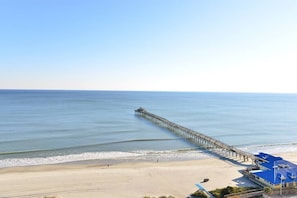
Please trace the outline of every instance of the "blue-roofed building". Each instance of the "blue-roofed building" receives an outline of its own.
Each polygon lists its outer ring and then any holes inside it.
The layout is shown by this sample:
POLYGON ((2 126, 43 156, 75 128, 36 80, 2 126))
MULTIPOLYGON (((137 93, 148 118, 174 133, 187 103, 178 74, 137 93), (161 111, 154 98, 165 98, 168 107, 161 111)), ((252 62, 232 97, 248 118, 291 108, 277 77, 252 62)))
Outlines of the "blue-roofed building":
POLYGON ((297 165, 288 161, 285 160, 280 157, 276 157, 272 155, 264 153, 258 153, 260 154, 256 155, 254 155, 260 159, 256 161, 256 163, 259 168, 259 170, 250 171, 250 174, 254 176, 252 177, 257 181, 266 186, 268 186, 272 188, 289 187, 296 187, 297 185, 297 165))

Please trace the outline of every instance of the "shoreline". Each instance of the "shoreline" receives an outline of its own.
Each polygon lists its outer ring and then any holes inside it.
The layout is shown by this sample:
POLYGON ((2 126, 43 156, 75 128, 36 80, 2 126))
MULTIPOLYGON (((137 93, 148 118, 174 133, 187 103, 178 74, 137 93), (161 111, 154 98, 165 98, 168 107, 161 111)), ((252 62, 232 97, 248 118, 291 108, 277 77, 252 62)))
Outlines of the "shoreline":
MULTIPOLYGON (((173 161, 137 161, 123 162, 111 164, 99 163, 69 163, 49 165, 42 165, 22 167, 13 167, 0 169, 0 197, 14 197, 18 196, 25 197, 39 198, 47 196, 54 196, 58 198, 99 197, 111 197, 136 198, 141 198, 145 196, 152 196, 171 195, 177 198, 181 197, 185 197, 197 190, 196 183, 202 182, 204 178, 209 178, 209 181, 201 184, 208 190, 229 186, 249 186, 254 184, 238 172, 246 167, 231 162, 210 156, 209 158, 195 160, 173 161)), ((283 153, 276 155, 297 164, 297 152, 283 153)))
POLYGON ((78 154, 60 155, 56 156, 42 157, 37 157, 9 158, 0 160, 0 169, 5 168, 16 167, 37 166, 41 165, 68 164, 103 164, 114 163, 137 162, 142 162, 165 161, 175 161, 196 160, 203 159, 212 157, 208 153, 203 150, 189 148, 191 149, 178 150, 156 151, 117 151, 95 152, 86 152, 78 154))
MULTIPOLYGON (((109 164, 132 162, 141 162, 164 161, 180 161, 197 160, 210 158, 215 157, 212 152, 207 151, 196 148, 186 148, 188 149, 176 150, 172 150, 156 151, 152 150, 128 151, 114 151, 92 152, 86 152, 75 154, 70 154, 53 156, 33 157, 26 157, 25 155, 22 157, 12 157, 8 158, 0 159, 0 170, 4 168, 19 167, 47 165, 64 164, 109 164)), ((251 152, 252 151, 245 149, 241 150, 246 151, 252 154, 256 154, 260 152, 268 153, 273 155, 282 156, 286 156, 287 153, 297 153, 297 148, 294 142, 295 147, 286 148, 280 147, 271 149, 267 149, 259 150, 251 152)))

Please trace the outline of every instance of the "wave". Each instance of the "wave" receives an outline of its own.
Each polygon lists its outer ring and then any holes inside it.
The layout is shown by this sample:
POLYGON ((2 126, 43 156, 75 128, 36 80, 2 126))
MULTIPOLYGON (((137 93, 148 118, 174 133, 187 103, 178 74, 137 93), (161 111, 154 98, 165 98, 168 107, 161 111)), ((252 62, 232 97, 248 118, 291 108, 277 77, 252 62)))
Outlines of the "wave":
MULTIPOLYGON (((213 136, 216 138, 227 137, 236 137, 249 136, 253 136, 253 137, 258 135, 260 134, 256 132, 254 133, 236 133, 222 134, 213 136)), ((269 133, 261 132, 261 135, 269 135, 269 133)))
POLYGON ((66 147, 47 149, 42 149, 30 150, 18 151, 4 152, 0 152, 0 156, 5 156, 23 154, 43 153, 54 152, 72 150, 78 150, 90 148, 98 147, 106 145, 111 145, 128 143, 139 142, 146 142, 165 141, 170 141, 178 139, 176 138, 152 138, 150 139, 135 139, 118 141, 106 142, 96 144, 82 145, 74 146, 70 147, 66 147))
POLYGON ((12 167, 21 166, 43 165, 48 164, 46 165, 53 164, 57 164, 70 162, 79 161, 93 160, 100 159, 112 159, 121 158, 136 157, 140 154, 135 153, 125 152, 89 152, 91 153, 72 154, 68 155, 54 156, 50 157, 28 158, 11 158, 0 160, 0 168, 12 167))
MULTIPOLYGON (((59 148, 55 149, 33 150, 26 151, 4 152, 0 153, 0 168, 20 166, 27 166, 38 165, 53 164, 68 163, 80 161, 95 160, 101 160, 138 161, 136 160, 145 161, 162 161, 195 160, 209 157, 209 154, 202 149, 197 149, 197 147, 193 147, 170 150, 143 150, 121 151, 99 151, 93 150, 101 147, 100 146, 108 145, 119 144, 124 144, 138 142, 145 142, 168 141, 177 140, 177 138, 153 138, 151 139, 134 139, 100 143, 101 144, 84 145, 72 147, 59 148)), ((256 154, 260 152, 264 152, 272 154, 277 154, 289 152, 297 152, 297 142, 293 142, 289 143, 266 144, 256 145, 249 145, 245 144, 237 145, 236 147, 250 153, 256 154)))
POLYGON ((67 163, 92 160, 103 160, 107 161, 111 160, 126 161, 169 161, 190 160, 194 160, 208 158, 209 156, 201 151, 191 148, 186 149, 164 151, 160 151, 142 150, 130 152, 117 152, 113 151, 105 152, 87 152, 79 154, 60 155, 56 156, 46 157, 22 158, 11 158, 0 160, 0 168, 26 166, 45 165, 67 163))
POLYGON ((260 152, 264 152, 272 154, 286 153, 289 152, 297 152, 297 142, 293 142, 289 143, 282 143, 272 144, 254 145, 242 145, 237 147, 248 152, 255 154, 260 152))

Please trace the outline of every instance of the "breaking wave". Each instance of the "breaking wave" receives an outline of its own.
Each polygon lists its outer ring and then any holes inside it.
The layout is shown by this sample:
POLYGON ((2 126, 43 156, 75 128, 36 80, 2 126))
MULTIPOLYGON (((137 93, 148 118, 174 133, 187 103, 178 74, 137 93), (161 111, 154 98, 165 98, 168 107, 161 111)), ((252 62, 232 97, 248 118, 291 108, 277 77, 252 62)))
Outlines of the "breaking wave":
POLYGON ((182 149, 184 150, 161 151, 145 151, 123 152, 89 152, 78 154, 63 155, 47 157, 22 158, 9 158, 0 160, 0 168, 26 166, 43 165, 58 164, 76 162, 92 160, 102 160, 106 161, 110 160, 127 161, 170 161, 175 160, 173 161, 188 160, 194 160, 208 158, 209 156, 201 151, 193 149, 182 149))

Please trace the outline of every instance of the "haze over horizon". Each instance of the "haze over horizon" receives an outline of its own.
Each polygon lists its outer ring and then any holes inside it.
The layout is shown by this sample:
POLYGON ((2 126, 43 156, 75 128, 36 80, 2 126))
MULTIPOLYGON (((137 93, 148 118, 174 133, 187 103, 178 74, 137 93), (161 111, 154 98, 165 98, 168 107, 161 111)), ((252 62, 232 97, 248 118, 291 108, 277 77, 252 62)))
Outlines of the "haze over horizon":
POLYGON ((297 0, 283 0, 242 1, 230 0, 223 1, 165 0, 140 1, 134 0, 122 1, 118 0, 102 1, 88 0, 84 1, 74 0, 55 0, 47 1, 29 0, 25 1, 17 0, 1 0, 0 5, 0 68, 1 72, 0 89, 85 90, 171 91, 218 92, 259 92, 282 93, 297 93, 297 80, 296 76, 297 56, 297 0))

